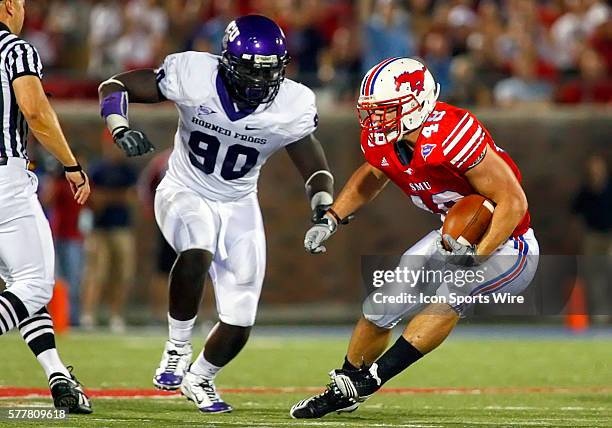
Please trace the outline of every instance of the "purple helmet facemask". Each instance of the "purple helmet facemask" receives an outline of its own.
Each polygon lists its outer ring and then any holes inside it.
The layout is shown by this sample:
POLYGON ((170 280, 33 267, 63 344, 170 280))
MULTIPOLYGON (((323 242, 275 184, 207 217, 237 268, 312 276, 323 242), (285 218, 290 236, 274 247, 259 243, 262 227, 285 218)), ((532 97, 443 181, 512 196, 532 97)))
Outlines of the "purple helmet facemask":
POLYGON ((226 29, 223 41, 223 51, 220 66, 221 74, 229 93, 235 101, 253 108, 259 105, 271 102, 276 96, 284 79, 286 66, 289 62, 285 37, 279 26, 270 19, 260 15, 248 15, 231 22, 226 29))

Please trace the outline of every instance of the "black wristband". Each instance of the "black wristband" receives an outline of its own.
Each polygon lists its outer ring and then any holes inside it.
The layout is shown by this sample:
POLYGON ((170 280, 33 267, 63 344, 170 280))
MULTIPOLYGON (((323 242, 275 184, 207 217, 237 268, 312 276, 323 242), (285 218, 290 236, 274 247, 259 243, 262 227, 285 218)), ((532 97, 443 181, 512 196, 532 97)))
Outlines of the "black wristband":
POLYGON ((80 164, 76 163, 78 164, 74 166, 64 166, 64 172, 68 173, 77 172, 82 172, 83 170, 83 169, 80 164))
POLYGON ((335 212, 331 207, 327 209, 326 213, 330 214, 335 220, 338 225, 342 224, 342 220, 336 212, 335 212))
POLYGON ((326 213, 331 215, 336 221, 338 225, 347 225, 354 217, 353 213, 343 219, 342 219, 331 207, 326 210, 326 213))

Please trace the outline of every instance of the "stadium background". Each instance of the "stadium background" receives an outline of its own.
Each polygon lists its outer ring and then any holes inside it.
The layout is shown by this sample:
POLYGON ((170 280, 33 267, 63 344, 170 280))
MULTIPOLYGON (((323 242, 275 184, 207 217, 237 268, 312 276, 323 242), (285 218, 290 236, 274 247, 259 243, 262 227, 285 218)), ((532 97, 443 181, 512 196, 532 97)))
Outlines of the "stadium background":
MULTIPOLYGON (((45 65, 45 85, 70 141, 91 172, 114 157, 143 176, 153 156, 126 161, 105 135, 96 100, 97 85, 114 73, 136 67, 155 67, 166 54, 192 48, 218 52, 224 27, 236 15, 259 11, 279 21, 287 33, 293 60, 288 75, 311 86, 317 92, 320 111, 320 136, 340 187, 362 161, 354 103, 361 74, 380 59, 400 54, 423 57, 442 85, 442 99, 472 109, 521 167, 534 225, 544 255, 605 254, 612 244, 612 203, 610 173, 612 125, 612 18, 605 1, 591 0, 227 0, 28 0, 24 37, 38 47, 45 65), (587 210, 575 203, 577 194, 598 186, 599 202, 587 210), (608 193, 600 192, 607 178, 608 193)), ((94 305, 100 324, 92 332, 82 326, 65 330, 65 297, 57 286, 54 312, 60 355, 75 371, 93 400, 94 416, 69 418, 62 426, 168 427, 207 423, 216 426, 295 426, 286 413, 294 402, 321 391, 328 370, 341 364, 352 325, 359 313, 362 290, 360 274, 361 254, 398 254, 439 222, 416 207, 392 185, 331 240, 326 256, 307 255, 301 246, 310 215, 299 176, 284 153, 278 153, 263 170, 259 192, 265 219, 269 255, 259 320, 245 349, 220 375, 216 383, 236 411, 229 415, 203 415, 183 399, 154 390, 150 382, 166 338, 164 276, 156 275, 157 237, 146 184, 125 191, 134 220, 129 231, 136 243, 134 280, 120 285, 116 263, 105 266, 110 279, 105 294, 125 286, 129 297, 124 313, 129 328, 109 322, 108 295, 94 305)), ((587 302, 572 309, 602 325, 589 327, 586 317, 481 317, 463 320, 443 346, 393 380, 352 415, 330 415, 316 425, 349 427, 424 426, 525 426, 610 427, 612 371, 610 367, 612 295, 609 264, 599 263, 575 284, 585 285, 587 302)), ((1 337, 4 368, 0 372, 0 426, 52 426, 52 422, 6 421, 6 408, 50 407, 46 378, 17 332, 1 337)), ((67 202, 49 196, 56 183, 66 188, 56 163, 33 141, 28 148, 40 179, 39 193, 54 227, 57 248, 65 248, 58 218, 70 218, 85 233, 75 237, 77 254, 66 258, 76 262, 92 239, 90 211, 71 217, 67 202)), ((160 151, 171 146, 177 118, 173 105, 131 107, 132 124, 146 131, 160 151)), ((209 286, 194 338, 194 349, 199 349, 215 318, 209 286)), ((76 266, 89 270, 102 253, 94 251, 76 266)), ((93 209, 106 190, 94 184, 93 209)), ((561 295, 568 284, 551 283, 561 295)))
MULTIPOLYGON (((105 154, 101 147, 110 145, 97 111, 96 90, 100 81, 115 73, 137 67, 155 67, 169 53, 191 48, 219 52, 223 31, 231 17, 256 11, 276 19, 286 31, 293 59, 288 76, 311 86, 317 93, 321 119, 318 134, 328 154, 338 190, 362 160, 358 144, 358 124, 354 114, 355 92, 364 71, 386 56, 407 55, 422 57, 442 85, 441 99, 472 109, 491 131, 497 143, 509 151, 522 170, 535 228, 543 254, 582 254, 585 227, 572 210, 573 198, 585 181, 585 164, 595 154, 610 163, 612 80, 612 21, 609 7, 601 0, 430 1, 426 0, 322 0, 216 1, 188 0, 77 1, 41 0, 27 3, 27 18, 23 36, 39 49, 45 66, 45 88, 51 96, 72 146, 93 165, 105 154)), ((362 292, 359 267, 361 254, 399 254, 438 223, 435 218, 413 207, 410 201, 392 186, 358 215, 354 223, 332 239, 327 256, 314 257, 304 253, 301 244, 309 216, 300 177, 281 152, 264 169, 260 185, 260 196, 266 224, 269 257, 260 320, 268 322, 351 322, 358 313, 362 292)), ((125 314, 129 323, 147 324, 152 318, 150 285, 156 257, 155 224, 141 201, 134 197, 131 204, 137 248, 137 268, 125 314)), ((132 123, 145 131, 160 150, 172 146, 177 114, 171 105, 131 108, 132 123)), ((54 164, 32 143, 30 151, 44 188, 54 164)), ((600 303, 598 316, 610 312, 610 290, 604 291, 604 310, 600 303)), ((138 171, 144 170, 151 157, 128 162, 138 171)), ((215 319, 209 295, 203 319, 215 319)), ((48 214, 53 219, 55 207, 49 205, 48 214)))

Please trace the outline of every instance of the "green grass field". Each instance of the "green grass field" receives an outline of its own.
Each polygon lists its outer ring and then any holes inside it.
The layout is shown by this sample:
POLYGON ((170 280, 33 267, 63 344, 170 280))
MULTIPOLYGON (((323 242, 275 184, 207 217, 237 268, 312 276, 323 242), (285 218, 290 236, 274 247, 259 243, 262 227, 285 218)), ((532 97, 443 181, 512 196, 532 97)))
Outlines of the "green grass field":
MULTIPOLYGON (((223 395, 236 409, 233 413, 214 416, 200 414, 194 406, 181 397, 147 398, 93 398, 95 413, 89 416, 75 416, 60 422, 38 422, 39 426, 163 427, 202 424, 221 427, 323 426, 328 427, 409 427, 538 426, 597 427, 612 426, 612 341, 610 337, 599 339, 560 338, 542 339, 531 337, 527 339, 463 336, 452 338, 440 348, 388 384, 389 390, 370 399, 354 414, 330 415, 323 419, 303 422, 290 419, 287 411, 294 402, 311 394, 305 387, 322 387, 328 380, 326 373, 341 363, 348 338, 308 335, 303 338, 295 336, 256 336, 237 359, 220 374, 217 384, 221 388, 239 390, 223 395), (273 389, 279 387, 294 387, 297 391, 273 389), (395 388, 413 388, 393 392, 395 388), (254 387, 265 387, 260 390, 250 390, 254 387)), ((134 388, 152 389, 150 381, 159 358, 164 338, 158 335, 113 337, 105 334, 77 334, 58 339, 64 362, 76 366, 76 373, 87 388, 103 389, 134 388)), ((45 379, 36 362, 18 336, 13 334, 0 339, 4 365, 0 373, 0 387, 45 387, 45 379)), ((42 398, 6 397, 0 400, 0 407, 49 406, 50 400, 42 398)), ((33 426, 22 421, 13 424, 0 419, 0 426, 33 426)))

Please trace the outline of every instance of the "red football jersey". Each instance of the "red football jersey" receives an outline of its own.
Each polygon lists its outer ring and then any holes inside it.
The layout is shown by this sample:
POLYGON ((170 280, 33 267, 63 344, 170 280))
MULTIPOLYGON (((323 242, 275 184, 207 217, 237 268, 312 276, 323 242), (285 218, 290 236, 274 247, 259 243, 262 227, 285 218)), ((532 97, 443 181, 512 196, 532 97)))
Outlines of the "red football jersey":
MULTIPOLYGON (((468 111, 439 101, 435 109, 428 118, 414 147, 412 159, 408 165, 403 165, 396 153, 393 144, 377 144, 368 139, 367 133, 362 133, 361 148, 368 163, 383 172, 410 197, 415 205, 431 212, 444 215, 454 203, 465 196, 476 193, 465 177, 465 173, 481 161, 488 150, 495 150, 510 167, 520 182, 521 176, 519 169, 507 153, 496 145, 486 128, 468 111)), ((530 216, 528 211, 513 233, 514 238, 523 234, 530 228, 530 216)))

